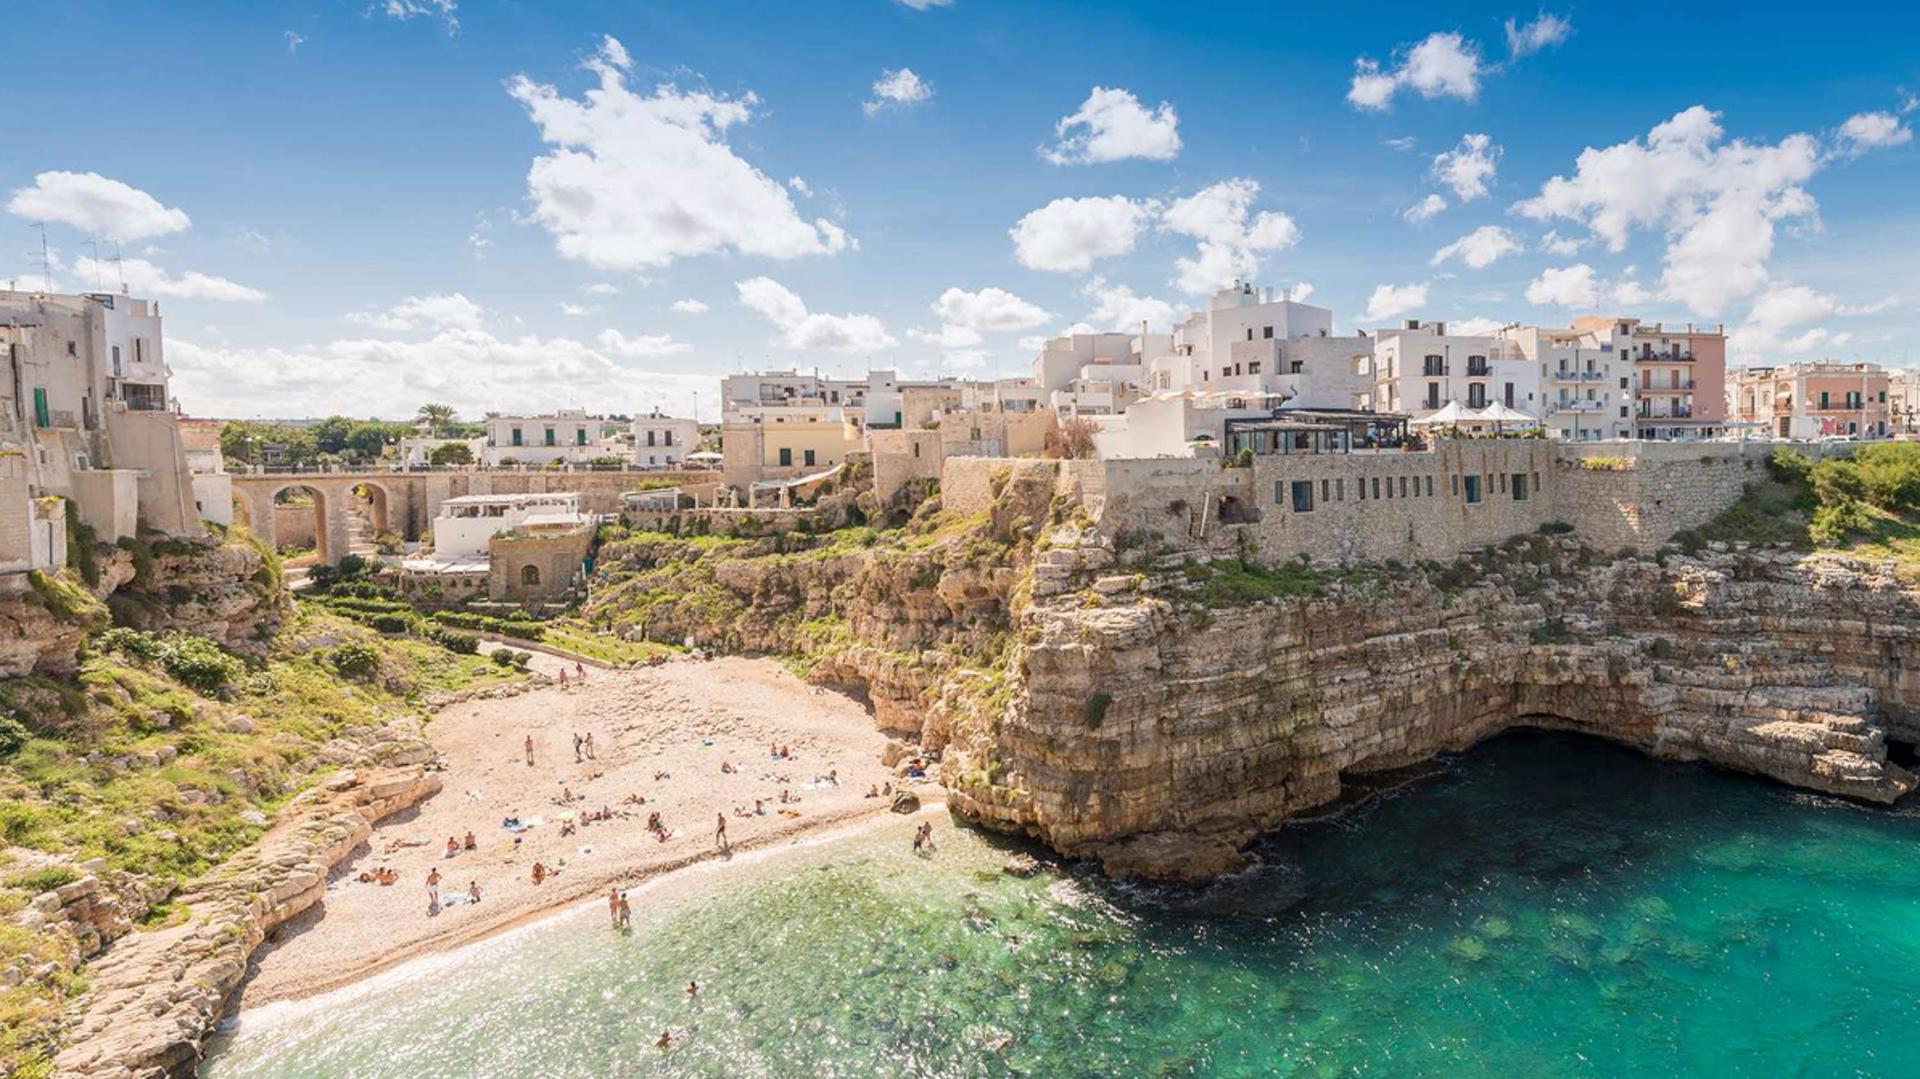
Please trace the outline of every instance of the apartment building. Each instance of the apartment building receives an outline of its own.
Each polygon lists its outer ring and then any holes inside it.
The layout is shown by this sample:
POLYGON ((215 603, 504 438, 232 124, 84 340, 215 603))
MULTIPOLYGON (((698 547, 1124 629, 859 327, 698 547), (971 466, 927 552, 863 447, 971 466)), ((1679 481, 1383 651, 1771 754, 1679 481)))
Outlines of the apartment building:
POLYGON ((1204 309, 1191 313, 1173 332, 1168 354, 1150 360, 1149 392, 1185 391, 1207 393, 1278 394, 1279 376, 1285 373, 1281 352, 1289 340, 1332 335, 1332 310, 1276 297, 1274 290, 1238 283, 1213 295, 1204 309))
POLYGON ((542 465, 553 463, 583 464, 601 456, 617 455, 617 449, 604 441, 605 424, 601 418, 587 415, 583 410, 574 409, 539 415, 494 415, 486 418, 486 463, 493 466, 505 464, 542 465))
POLYGON ((633 462, 640 467, 675 467, 685 462, 686 454, 696 451, 699 441, 699 424, 693 419, 666 416, 656 409, 649 414, 636 417, 630 425, 633 444, 633 462))
POLYGON ((1112 415, 1122 411, 1145 392, 1150 361, 1172 353, 1172 335, 1160 334, 1093 333, 1068 335, 1047 340, 1033 364, 1033 381, 1046 392, 1049 406, 1063 416, 1112 415))
POLYGON ((1503 328, 1499 334, 1539 369, 1542 399, 1540 412, 1547 437, 1570 441, 1595 441, 1630 437, 1634 430, 1634 364, 1615 340, 1612 324, 1600 329, 1551 328, 1515 325, 1503 328))
POLYGON ((782 414, 785 409, 808 409, 837 412, 837 417, 861 428, 870 424, 884 429, 902 425, 902 385, 895 370, 871 370, 865 379, 834 379, 788 371, 734 374, 721 379, 722 424, 752 423, 782 414))
POLYGON ((0 351, 7 368, 0 380, 0 453, 21 456, 32 497, 69 499, 102 541, 113 541, 145 530, 185 538, 204 533, 170 392, 159 305, 122 294, 0 291, 0 351))
POLYGON ((1726 424, 1726 340, 1723 327, 1673 326, 1614 316, 1591 315, 1574 320, 1573 327, 1612 341, 1616 351, 1632 361, 1634 438, 1668 440, 1710 437, 1724 432, 1726 424))
POLYGON ((1910 436, 1920 432, 1920 370, 1904 369, 1889 370, 1888 399, 1889 429, 1896 433, 1910 436))
POLYGON ((1507 335, 1449 335, 1446 323, 1409 320, 1403 327, 1374 331, 1372 357, 1373 405, 1379 411, 1411 414, 1416 421, 1456 402, 1465 409, 1482 410, 1495 403, 1537 418, 1542 415, 1541 368, 1507 335))
POLYGON ((1894 402, 1890 400, 1893 381, 1888 371, 1876 364, 1821 361, 1789 365, 1747 368, 1736 371, 1731 394, 1736 421, 1764 425, 1769 433, 1781 438, 1808 439, 1831 437, 1885 437, 1895 429, 1894 402))

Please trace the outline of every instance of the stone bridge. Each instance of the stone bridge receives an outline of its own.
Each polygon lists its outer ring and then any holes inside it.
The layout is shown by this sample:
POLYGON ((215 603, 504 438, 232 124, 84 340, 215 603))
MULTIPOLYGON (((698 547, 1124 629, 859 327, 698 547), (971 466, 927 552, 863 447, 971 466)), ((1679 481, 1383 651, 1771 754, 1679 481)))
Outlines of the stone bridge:
POLYGON ((611 514, 621 510, 621 494, 664 480, 680 484, 711 483, 718 473, 677 471, 619 472, 521 470, 415 471, 262 472, 233 474, 232 481, 236 521, 245 521, 256 535, 277 548, 280 542, 275 507, 282 493, 294 492, 311 496, 316 548, 321 561, 334 565, 349 551, 350 518, 356 510, 365 516, 373 533, 392 533, 408 541, 424 538, 445 499, 470 495, 578 492, 585 512, 611 514))

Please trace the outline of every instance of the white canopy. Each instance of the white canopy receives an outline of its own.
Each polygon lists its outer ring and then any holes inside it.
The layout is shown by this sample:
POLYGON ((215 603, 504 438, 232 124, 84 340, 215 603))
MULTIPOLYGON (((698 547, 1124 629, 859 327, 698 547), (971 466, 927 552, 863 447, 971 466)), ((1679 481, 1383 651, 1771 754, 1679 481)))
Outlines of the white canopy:
POLYGON ((1410 421, 1414 425, 1454 425, 1464 423, 1481 422, 1481 417, 1455 400, 1426 417, 1410 421))
POLYGON ((1509 407, 1500 402, 1494 402, 1480 413, 1480 419, 1491 422, 1534 425, 1540 422, 1536 417, 1521 411, 1509 407))

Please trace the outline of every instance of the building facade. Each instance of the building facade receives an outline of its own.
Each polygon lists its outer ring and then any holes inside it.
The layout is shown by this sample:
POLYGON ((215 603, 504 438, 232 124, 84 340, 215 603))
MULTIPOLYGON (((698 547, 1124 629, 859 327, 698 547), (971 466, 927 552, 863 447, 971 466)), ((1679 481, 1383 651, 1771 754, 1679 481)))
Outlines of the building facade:
POLYGON ((1736 421, 1763 426, 1768 433, 1779 438, 1810 439, 1845 437, 1874 438, 1889 436, 1897 426, 1892 376, 1878 364, 1823 361, 1772 367, 1750 367, 1736 371, 1731 391, 1736 421))
POLYGON ((488 416, 485 421, 487 438, 486 459, 489 465, 498 466, 503 464, 542 465, 553 463, 585 463, 599 457, 617 454, 617 449, 604 443, 604 423, 600 418, 587 415, 583 410, 562 410, 551 414, 528 416, 488 416))
POLYGON ((687 454, 696 451, 699 443, 699 425, 695 420, 667 416, 656 410, 649 414, 636 417, 631 424, 634 464, 641 467, 674 468, 684 463, 687 454))

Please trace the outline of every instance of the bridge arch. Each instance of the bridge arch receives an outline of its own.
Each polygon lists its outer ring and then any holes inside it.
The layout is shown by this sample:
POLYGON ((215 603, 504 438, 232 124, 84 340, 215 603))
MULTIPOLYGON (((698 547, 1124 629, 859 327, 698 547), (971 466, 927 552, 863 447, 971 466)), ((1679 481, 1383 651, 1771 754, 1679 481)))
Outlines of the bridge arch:
POLYGON ((259 534, 277 550, 280 542, 276 520, 281 495, 290 492, 300 492, 309 495, 313 502, 314 530, 317 560, 322 564, 333 565, 348 552, 348 539, 343 500, 344 490, 317 482, 294 479, 276 485, 255 509, 256 521, 264 509, 266 531, 259 534))

